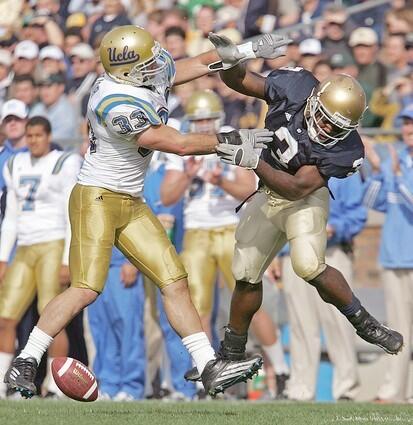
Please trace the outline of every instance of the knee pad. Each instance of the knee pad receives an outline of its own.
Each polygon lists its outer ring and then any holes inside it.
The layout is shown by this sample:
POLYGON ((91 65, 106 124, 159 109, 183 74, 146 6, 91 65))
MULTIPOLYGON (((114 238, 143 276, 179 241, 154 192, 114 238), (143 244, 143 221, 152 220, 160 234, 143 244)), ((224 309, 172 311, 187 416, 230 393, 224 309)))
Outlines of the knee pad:
POLYGON ((302 243, 301 249, 291 249, 291 260, 292 266, 294 271, 298 276, 306 281, 310 281, 316 277, 320 274, 325 270, 326 266, 325 262, 318 256, 316 251, 311 244, 312 243, 302 243))

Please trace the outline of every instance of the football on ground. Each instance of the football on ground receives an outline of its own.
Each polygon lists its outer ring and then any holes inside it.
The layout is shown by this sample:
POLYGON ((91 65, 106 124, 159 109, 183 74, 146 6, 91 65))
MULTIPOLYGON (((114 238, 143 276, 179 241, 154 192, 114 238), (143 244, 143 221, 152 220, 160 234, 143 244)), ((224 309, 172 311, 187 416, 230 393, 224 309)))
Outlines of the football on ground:
POLYGON ((78 401, 88 402, 96 400, 98 395, 98 388, 96 379, 93 373, 81 362, 75 359, 67 357, 60 357, 53 359, 51 366, 53 377, 59 389, 68 397, 78 401))

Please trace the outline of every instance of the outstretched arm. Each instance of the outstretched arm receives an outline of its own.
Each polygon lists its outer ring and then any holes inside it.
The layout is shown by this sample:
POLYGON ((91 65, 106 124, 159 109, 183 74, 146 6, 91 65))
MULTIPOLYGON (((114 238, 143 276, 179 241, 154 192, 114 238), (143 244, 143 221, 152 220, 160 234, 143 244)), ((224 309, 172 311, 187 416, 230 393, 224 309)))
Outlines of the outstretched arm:
POLYGON ((230 145, 249 146, 252 148, 263 148, 264 145, 272 140, 273 132, 263 129, 244 129, 212 135, 207 135, 199 133, 183 134, 168 126, 162 124, 150 126, 136 136, 136 142, 139 148, 162 151, 162 152, 173 153, 181 156, 192 155, 199 155, 215 153, 217 145, 230 145))
POLYGON ((174 85, 179 85, 203 76, 212 72, 207 65, 221 60, 216 50, 212 50, 191 58, 181 59, 175 62, 176 70, 176 75, 174 85))

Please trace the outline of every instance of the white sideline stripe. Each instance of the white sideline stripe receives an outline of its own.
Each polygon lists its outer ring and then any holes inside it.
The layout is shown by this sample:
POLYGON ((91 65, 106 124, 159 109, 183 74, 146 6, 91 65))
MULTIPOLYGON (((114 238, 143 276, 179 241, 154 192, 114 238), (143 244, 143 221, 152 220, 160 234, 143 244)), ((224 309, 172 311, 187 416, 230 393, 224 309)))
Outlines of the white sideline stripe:
POLYGON ((66 372, 69 368, 73 361, 73 359, 71 358, 67 358, 67 359, 61 368, 59 369, 58 374, 59 377, 62 377, 66 372))
POLYGON ((93 384, 85 394, 84 393, 83 399, 88 399, 92 393, 93 393, 97 386, 97 382, 98 381, 94 380, 93 384))

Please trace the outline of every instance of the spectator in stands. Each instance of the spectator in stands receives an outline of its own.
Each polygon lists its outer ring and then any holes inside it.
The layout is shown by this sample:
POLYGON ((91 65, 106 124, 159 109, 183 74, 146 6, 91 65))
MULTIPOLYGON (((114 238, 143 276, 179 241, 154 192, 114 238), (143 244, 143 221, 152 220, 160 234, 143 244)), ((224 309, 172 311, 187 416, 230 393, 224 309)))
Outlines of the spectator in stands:
MULTIPOLYGON (((317 376, 321 350, 321 326, 326 338, 326 345, 329 358, 334 367, 333 386, 333 397, 337 400, 353 400, 359 389, 359 377, 357 369, 357 358, 355 348, 355 338, 353 328, 334 306, 323 302, 314 288, 308 285, 293 272, 289 255, 282 258, 282 278, 291 330, 290 331, 291 375, 288 390, 288 399, 303 401, 315 400, 317 376)), ((352 247, 353 239, 364 227, 367 217, 366 211, 362 204, 362 186, 359 173, 345 180, 329 179, 329 186, 335 197, 330 204, 330 214, 327 226, 327 242, 326 261, 334 266, 339 268, 351 286, 353 281, 352 247)))
POLYGON ((208 50, 211 48, 211 44, 207 38, 209 33, 215 29, 216 12, 213 6, 207 5, 203 5, 197 11, 194 17, 194 30, 189 32, 188 36, 187 51, 189 56, 195 56, 195 55, 208 50))
POLYGON ((69 29, 65 32, 64 39, 64 45, 63 49, 66 56, 68 57, 70 56, 70 52, 74 46, 75 47, 78 44, 84 42, 79 28, 74 27, 69 29))
POLYGON ((275 1, 261 0, 250 0, 245 15, 245 31, 244 36, 247 38, 262 33, 271 32, 277 28, 287 26, 296 23, 299 18, 300 9, 299 2, 295 0, 282 0, 274 2, 275 1))
MULTIPOLYGON (((4 103, 1 112, 1 122, 6 138, 3 149, 12 153, 16 152, 26 147, 25 136, 25 126, 27 121, 28 113, 27 107, 22 101, 15 99, 11 99, 4 103)), ((0 167, 4 164, 0 163, 0 167)))
POLYGON ((41 66, 41 74, 55 74, 61 72, 65 73, 66 69, 64 58, 64 54, 62 50, 58 47, 54 45, 49 45, 42 48, 39 53, 39 59, 41 66))
POLYGON ((410 6, 405 8, 389 10, 386 14, 385 20, 386 34, 406 34, 412 31, 413 25, 413 12, 410 6))
POLYGON ((326 60, 322 59, 323 60, 319 60, 314 66, 313 69, 313 73, 316 78, 320 81, 322 81, 327 78, 331 76, 333 72, 333 68, 330 61, 326 60))
POLYGON ((165 32, 165 38, 164 36, 165 44, 166 48, 172 56, 174 60, 178 60, 187 56, 186 52, 185 31, 180 27, 169 27, 165 32))
POLYGON ((53 141, 64 144, 68 142, 72 142, 78 135, 78 113, 65 94, 65 77, 61 74, 52 74, 44 76, 40 83, 40 99, 45 108, 44 113, 51 123, 52 127, 52 133, 53 141))
POLYGON ((410 396, 408 392, 409 382, 409 367, 412 349, 412 335, 413 313, 412 303, 413 295, 413 251, 410 244, 413 238, 413 105, 412 103, 399 114, 403 121, 402 130, 402 137, 403 147, 397 152, 393 145, 388 145, 388 153, 385 161, 381 161, 371 142, 367 140, 365 145, 367 157, 371 164, 373 172, 366 182, 364 198, 364 202, 367 207, 375 209, 386 214, 381 236, 380 255, 379 260, 381 265, 384 269, 383 276, 387 321, 388 326, 398 326, 405 339, 405 346, 402 352, 397 356, 388 356, 384 377, 384 381, 377 394, 379 400, 395 402, 403 402, 410 396))
POLYGON ((344 73, 356 78, 358 77, 359 71, 357 66, 351 54, 346 54, 336 53, 331 56, 329 62, 332 68, 334 73, 344 73))
POLYGON ((175 27, 179 27, 183 29, 186 33, 188 32, 189 24, 188 14, 182 9, 172 8, 168 10, 163 10, 162 21, 162 27, 165 32, 168 28, 175 27))
POLYGON ((101 17, 96 20, 92 26, 90 35, 89 40, 89 45, 95 46, 96 39, 113 28, 118 26, 127 25, 131 24, 131 23, 125 12, 125 10, 121 0, 103 0, 103 13, 101 17))
POLYGON ((43 48, 49 44, 53 44, 61 47, 63 43, 63 34, 62 30, 59 25, 54 19, 47 11, 42 11, 35 14, 34 17, 29 20, 26 25, 27 31, 25 37, 29 39, 37 44, 39 48, 43 48))
POLYGON ((301 56, 298 65, 307 70, 312 72, 315 65, 321 58, 322 48, 321 44, 319 40, 314 38, 303 39, 299 45, 299 51, 301 56))
POLYGON ((387 79, 389 83, 400 77, 407 75, 411 70, 408 64, 408 53, 405 44, 405 35, 400 33, 395 34, 390 34, 385 37, 384 44, 383 55, 384 53, 385 62, 390 68, 387 73, 387 79))
POLYGON ((37 44, 30 40, 23 40, 16 45, 14 52, 14 57, 13 70, 15 75, 29 74, 34 76, 38 61, 39 48, 38 48, 37 44))
POLYGON ((3 104, 8 96, 9 88, 11 84, 13 77, 11 70, 12 61, 12 57, 9 51, 4 49, 0 49, 0 111, 3 104))
POLYGON ((70 53, 71 69, 71 78, 67 84, 67 92, 70 100, 76 108, 80 108, 81 115, 85 117, 87 103, 91 88, 97 77, 96 68, 96 59, 95 54, 91 46, 85 43, 79 43, 71 49, 70 53))
POLYGON ((93 369, 99 382, 100 399, 112 399, 116 401, 129 401, 142 399, 144 394, 145 370, 146 366, 143 322, 144 304, 144 293, 143 282, 138 280, 138 271, 117 248, 113 248, 111 261, 104 291, 97 301, 88 307, 88 317, 96 352, 93 369))
POLYGON ((38 99, 38 87, 34 79, 31 75, 27 74, 23 74, 15 77, 13 81, 12 90, 14 97, 24 103, 28 109, 29 116, 39 115, 45 109, 41 105, 38 99))
POLYGON ((344 7, 337 6, 334 4, 329 4, 325 9, 323 13, 323 19, 321 22, 323 26, 321 42, 323 53, 327 58, 336 53, 351 55, 351 52, 348 45, 346 26, 348 27, 349 15, 344 7))
MULTIPOLYGON (((373 29, 365 27, 355 29, 350 35, 349 45, 352 49, 353 54, 358 70, 358 80, 362 86, 366 93, 368 103, 372 96, 374 90, 378 87, 382 87, 386 84, 387 78, 387 72, 386 68, 378 59, 378 37, 376 33, 373 29)), ((362 124, 366 127, 373 127, 379 125, 380 121, 374 114, 367 110, 363 117, 362 124)))
MULTIPOLYGON (((5 216, 1 226, 0 249, 0 376, 4 374, 14 354, 17 324, 37 294, 38 298, 38 311, 42 310, 48 302, 63 290, 59 281, 64 275, 68 279, 69 270, 67 265, 70 240, 69 224, 66 211, 70 192, 75 183, 80 166, 80 159, 79 155, 64 153, 51 148, 51 125, 44 117, 32 117, 26 125, 26 139, 28 152, 20 152, 10 157, 3 169, 3 173, 7 190, 7 202, 5 216), (18 246, 13 260, 8 264, 15 242, 18 246)), ((54 357, 66 356, 68 345, 66 333, 62 331, 55 339, 49 350, 48 374, 51 374, 50 364, 54 357)), ((59 394, 58 387, 50 377, 47 391, 59 394)), ((4 397, 5 387, 1 386, 2 393, 4 397)))

